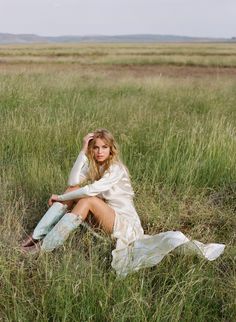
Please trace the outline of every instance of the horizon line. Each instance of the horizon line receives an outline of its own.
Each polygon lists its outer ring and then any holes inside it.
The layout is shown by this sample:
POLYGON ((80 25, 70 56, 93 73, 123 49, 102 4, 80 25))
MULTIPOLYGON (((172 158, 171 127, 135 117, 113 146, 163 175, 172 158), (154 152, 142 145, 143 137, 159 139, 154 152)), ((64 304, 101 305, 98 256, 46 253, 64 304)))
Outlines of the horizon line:
POLYGON ((0 36, 1 34, 14 35, 20 35, 29 36, 48 37, 53 37, 51 38, 58 37, 116 37, 135 36, 160 36, 169 37, 167 36, 176 37, 195 38, 205 38, 210 39, 208 38, 215 39, 232 39, 236 37, 232 36, 230 37, 212 36, 197 36, 177 34, 173 34, 167 33, 169 34, 149 33, 136 33, 118 34, 114 34, 110 35, 106 34, 69 34, 49 35, 45 35, 34 33, 18 33, 4 32, 0 32, 0 36))

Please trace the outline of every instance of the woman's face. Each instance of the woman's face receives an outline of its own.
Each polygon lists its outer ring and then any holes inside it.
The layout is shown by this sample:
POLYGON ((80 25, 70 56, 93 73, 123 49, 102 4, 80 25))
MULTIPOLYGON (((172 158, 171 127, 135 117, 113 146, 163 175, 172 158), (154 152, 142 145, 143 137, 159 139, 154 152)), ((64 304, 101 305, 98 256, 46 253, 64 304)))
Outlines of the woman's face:
POLYGON ((99 138, 98 137, 95 141, 94 148, 93 146, 94 157, 98 163, 99 162, 101 164, 105 162, 108 158, 110 154, 110 148, 107 144, 106 142, 99 138))

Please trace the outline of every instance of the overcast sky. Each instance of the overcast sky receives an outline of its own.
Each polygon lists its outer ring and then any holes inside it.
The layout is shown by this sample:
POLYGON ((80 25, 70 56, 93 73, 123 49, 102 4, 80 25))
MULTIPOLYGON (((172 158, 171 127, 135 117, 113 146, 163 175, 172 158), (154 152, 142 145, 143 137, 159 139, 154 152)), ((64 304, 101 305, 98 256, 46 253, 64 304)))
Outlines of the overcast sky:
POLYGON ((66 35, 92 35, 145 34, 168 34, 194 36, 217 37, 229 37, 236 36, 236 0, 0 0, 0 33, 30 33, 47 36, 66 35))

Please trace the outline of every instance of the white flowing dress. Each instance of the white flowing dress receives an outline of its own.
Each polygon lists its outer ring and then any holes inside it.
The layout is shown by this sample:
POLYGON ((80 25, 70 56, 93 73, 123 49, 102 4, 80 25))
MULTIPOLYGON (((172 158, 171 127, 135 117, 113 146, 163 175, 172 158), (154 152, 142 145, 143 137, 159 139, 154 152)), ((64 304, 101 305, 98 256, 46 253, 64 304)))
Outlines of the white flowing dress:
MULTIPOLYGON (((129 272, 136 271, 143 267, 150 267, 160 262, 163 258, 167 254, 178 247, 178 250, 187 251, 193 251, 210 260, 216 259, 224 250, 225 245, 221 244, 206 244, 196 241, 190 241, 184 234, 179 231, 169 231, 153 235, 145 235, 138 215, 133 202, 133 198, 134 194, 126 168, 122 163, 118 162, 111 165, 109 169, 104 174, 102 178, 94 182, 76 190, 58 196, 59 201, 63 201, 92 196, 96 196, 105 200, 108 205, 115 211, 115 220, 112 235, 116 240, 116 247, 112 252, 112 266, 120 276, 126 276, 129 272)), ((89 163, 85 153, 81 150, 70 173, 68 181, 68 186, 75 186, 87 179, 89 163)))

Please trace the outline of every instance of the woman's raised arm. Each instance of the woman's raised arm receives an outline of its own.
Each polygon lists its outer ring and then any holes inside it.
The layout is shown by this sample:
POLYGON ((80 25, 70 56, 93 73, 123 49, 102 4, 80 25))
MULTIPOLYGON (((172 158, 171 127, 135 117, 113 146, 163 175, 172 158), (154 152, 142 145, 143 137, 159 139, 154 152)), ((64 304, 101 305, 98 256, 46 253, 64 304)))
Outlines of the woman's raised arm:
POLYGON ((79 184, 81 184, 79 183, 87 178, 88 168, 88 160, 86 155, 88 147, 89 141, 93 139, 94 134, 92 133, 88 133, 83 139, 83 147, 77 158, 71 171, 69 176, 68 183, 69 186, 75 186, 79 184))
POLYGON ((79 183, 87 178, 88 168, 88 160, 84 151, 82 150, 79 154, 73 166, 68 179, 68 185, 70 186, 74 186, 79 184, 81 184, 79 183))

